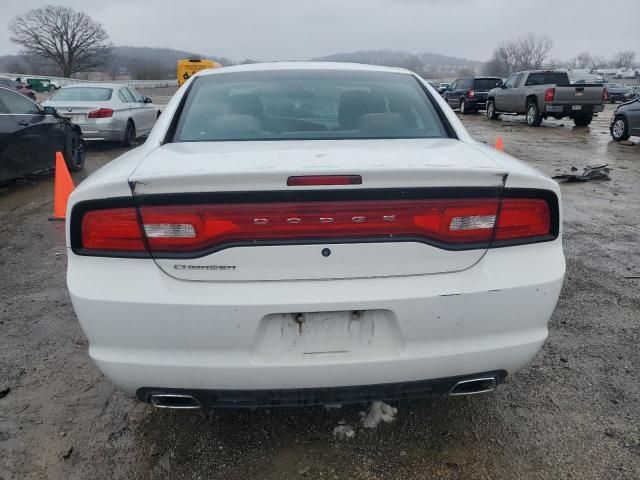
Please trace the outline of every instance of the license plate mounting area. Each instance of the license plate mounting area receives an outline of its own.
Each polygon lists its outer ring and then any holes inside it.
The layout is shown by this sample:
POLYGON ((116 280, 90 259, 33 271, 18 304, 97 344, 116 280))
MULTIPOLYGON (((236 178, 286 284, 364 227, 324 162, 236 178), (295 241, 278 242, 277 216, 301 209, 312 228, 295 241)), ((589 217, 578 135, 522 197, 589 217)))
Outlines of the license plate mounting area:
POLYGON ((396 356, 404 349, 404 342, 395 314, 389 310, 351 310, 347 311, 315 312, 299 312, 267 315, 261 319, 252 350, 253 361, 270 363, 298 361, 320 361, 339 357, 350 358, 371 357, 389 357, 396 356))

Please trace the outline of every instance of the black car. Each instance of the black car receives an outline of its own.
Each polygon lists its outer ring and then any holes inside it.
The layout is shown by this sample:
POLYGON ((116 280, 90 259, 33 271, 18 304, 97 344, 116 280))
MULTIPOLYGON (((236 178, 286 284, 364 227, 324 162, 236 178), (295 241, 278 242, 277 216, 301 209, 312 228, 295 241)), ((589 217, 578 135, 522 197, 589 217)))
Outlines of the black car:
POLYGON ((497 77, 468 77, 455 80, 443 93, 443 97, 452 108, 457 109, 463 114, 474 111, 485 109, 488 91, 502 84, 502 79, 497 77))
POLYGON ((85 151, 80 128, 58 115, 52 107, 44 108, 22 95, 11 89, 0 87, 0 181, 6 180, 53 167, 55 163, 55 153, 60 150, 70 171, 77 171, 83 168, 85 161, 85 151))

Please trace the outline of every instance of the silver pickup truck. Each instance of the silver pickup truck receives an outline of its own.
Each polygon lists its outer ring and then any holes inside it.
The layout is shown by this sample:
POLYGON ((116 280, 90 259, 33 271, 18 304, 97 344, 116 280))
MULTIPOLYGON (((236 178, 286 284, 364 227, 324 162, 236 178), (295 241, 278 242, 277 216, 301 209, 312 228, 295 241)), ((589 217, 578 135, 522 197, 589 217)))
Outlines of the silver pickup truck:
POLYGON ((536 70, 514 73, 500 86, 489 91, 486 109, 487 117, 491 119, 497 119, 501 113, 525 114, 528 126, 539 126, 544 118, 552 117, 558 119, 569 116, 577 126, 586 126, 590 124, 595 113, 602 112, 604 108, 604 102, 607 98, 607 92, 602 84, 571 84, 565 71, 548 71, 536 70))

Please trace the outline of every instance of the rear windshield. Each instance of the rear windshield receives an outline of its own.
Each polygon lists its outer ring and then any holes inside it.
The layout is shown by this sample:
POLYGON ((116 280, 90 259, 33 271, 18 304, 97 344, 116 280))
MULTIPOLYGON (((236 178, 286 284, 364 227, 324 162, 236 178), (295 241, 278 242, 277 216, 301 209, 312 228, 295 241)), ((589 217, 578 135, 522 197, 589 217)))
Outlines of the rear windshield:
POLYGON ((528 77, 525 86, 537 85, 560 84, 568 84, 569 80, 567 74, 564 72, 540 72, 538 73, 531 73, 528 77))
POLYGON ((173 142, 244 140, 417 138, 435 138, 449 136, 432 100, 414 77, 404 74, 375 72, 310 70, 290 70, 286 71, 260 71, 217 74, 197 78, 193 84, 178 120, 173 142))
POLYGON ((113 90, 109 88, 95 87, 78 87, 76 88, 68 88, 60 89, 50 97, 50 100, 57 101, 109 101, 111 98, 113 90))
POLYGON ((480 79, 474 79, 474 89, 481 91, 487 91, 497 87, 502 80, 499 78, 484 78, 480 79))

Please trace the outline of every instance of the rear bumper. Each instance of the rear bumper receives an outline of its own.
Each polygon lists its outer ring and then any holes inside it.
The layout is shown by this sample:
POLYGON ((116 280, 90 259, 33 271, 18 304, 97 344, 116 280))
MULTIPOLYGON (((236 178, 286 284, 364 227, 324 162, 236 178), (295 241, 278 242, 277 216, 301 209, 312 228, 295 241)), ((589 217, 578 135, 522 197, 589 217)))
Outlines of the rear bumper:
POLYGON ((568 115, 576 115, 591 114, 601 112, 605 109, 603 104, 589 105, 577 105, 581 108, 574 111, 574 105, 570 104, 563 104, 561 105, 545 105, 545 113, 568 115))
POLYGON ((469 381, 479 378, 494 378, 496 386, 503 382, 507 375, 506 371, 492 371, 460 376, 428 380, 398 383, 325 388, 288 389, 278 390, 218 390, 184 389, 142 388, 137 390, 136 395, 139 400, 152 404, 152 396, 171 394, 192 397, 201 407, 288 407, 364 403, 380 400, 403 400, 428 397, 443 397, 451 394, 454 387, 462 382, 469 381))
POLYGON ((97 123, 95 124, 76 124, 80 128, 84 139, 91 141, 124 141, 124 129, 115 124, 107 123, 101 124, 97 123))
POLYGON ((149 259, 120 259, 76 256, 69 250, 68 286, 79 321, 89 340, 91 358, 110 380, 132 394, 143 388, 203 390, 291 390, 391 384, 445 378, 497 370, 514 371, 526 365, 538 351, 547 336, 547 324, 560 292, 565 267, 560 238, 552 242, 490 250, 475 266, 457 273, 389 278, 319 281, 261 282, 204 282, 175 280, 164 273, 149 259), (281 313, 351 311, 384 310, 386 323, 377 324, 370 343, 355 351, 323 351, 318 354, 296 353, 285 332, 274 336, 265 320, 281 313))
POLYGON ((467 108, 470 110, 481 110, 486 108, 487 97, 485 96, 478 98, 471 99, 467 100, 467 108))

